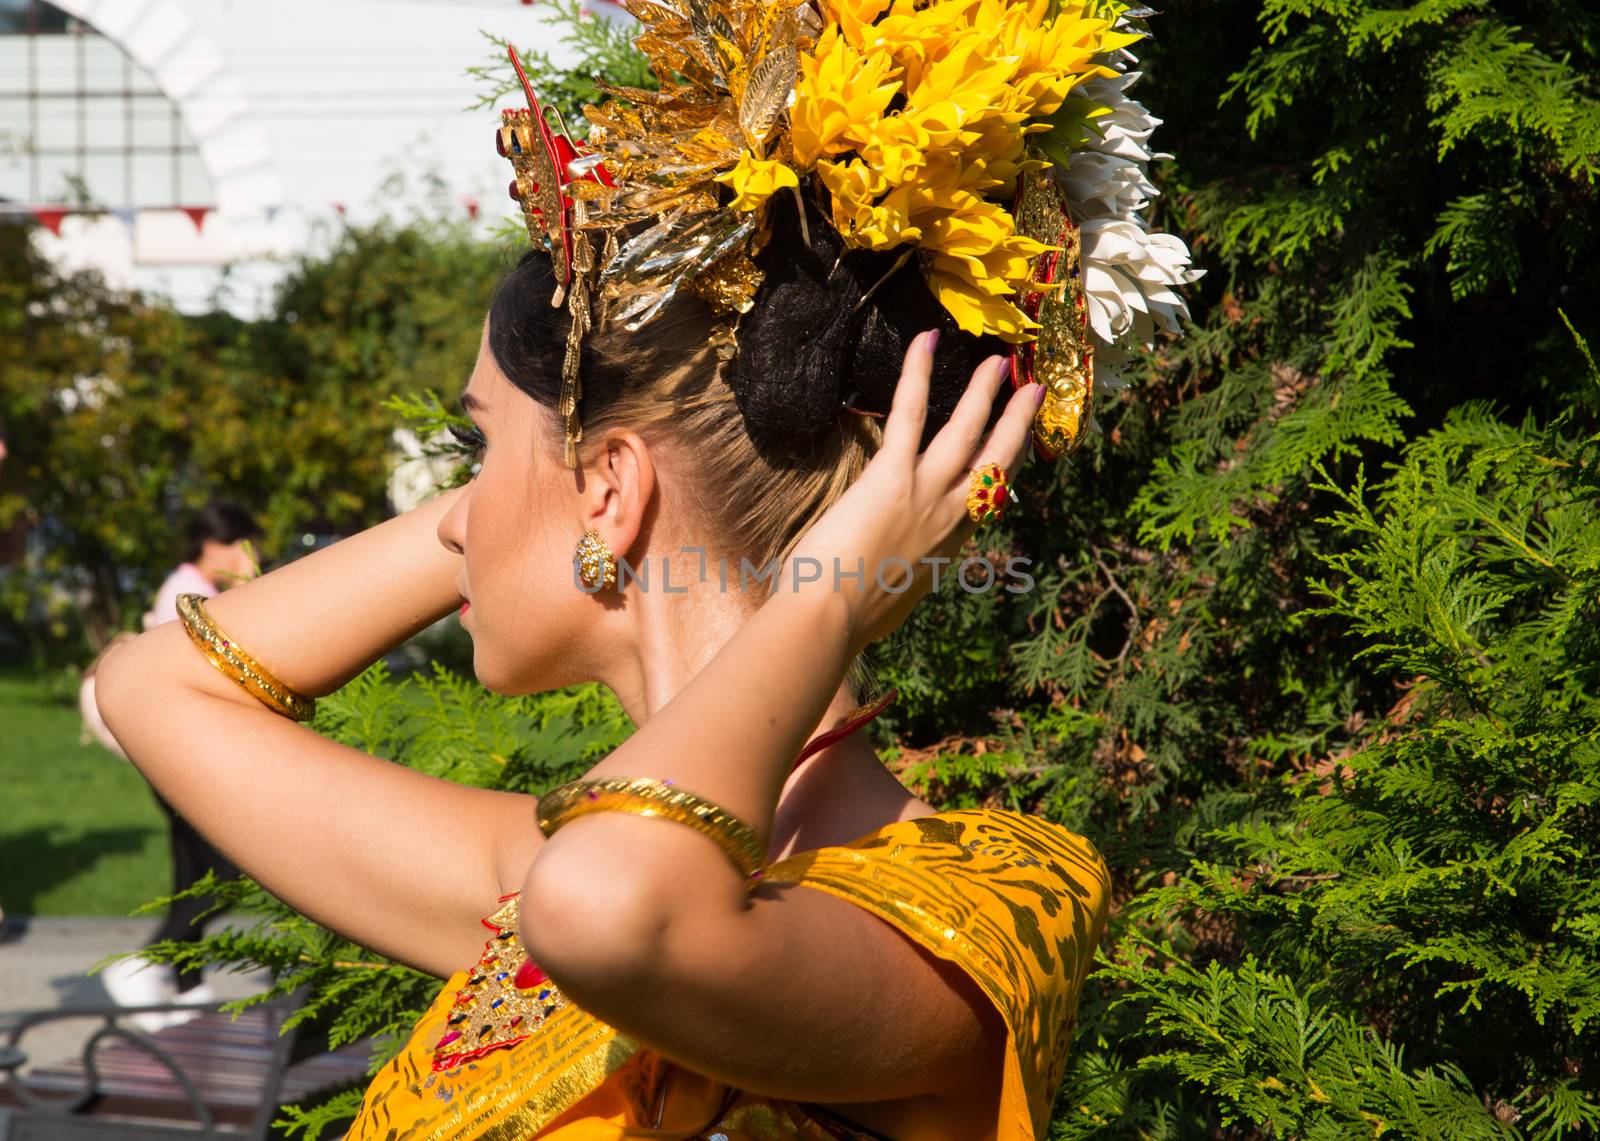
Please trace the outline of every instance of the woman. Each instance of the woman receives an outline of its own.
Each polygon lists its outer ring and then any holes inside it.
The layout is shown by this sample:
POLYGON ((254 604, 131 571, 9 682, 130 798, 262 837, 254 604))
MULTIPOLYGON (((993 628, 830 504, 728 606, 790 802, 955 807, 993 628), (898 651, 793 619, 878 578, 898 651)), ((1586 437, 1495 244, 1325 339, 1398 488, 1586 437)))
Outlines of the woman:
MULTIPOLYGON (((1103 871, 1085 843, 1077 867, 1035 868, 1024 901, 1057 913, 1026 920, 1053 965, 1041 978, 1060 984, 1029 1014, 1059 1025, 1012 1029, 981 981, 955 968, 840 885, 805 891, 772 883, 746 899, 742 880, 715 846, 686 829, 619 813, 592 813, 543 839, 529 797, 456 787, 334 744, 269 712, 197 654, 181 626, 168 623, 117 650, 100 668, 100 705, 112 729, 156 788, 247 871, 300 911, 364 944, 443 978, 480 959, 484 918, 504 896, 521 893, 516 935, 568 1001, 642 1046, 613 1071, 631 1078, 560 1108, 636 1131, 571 1136, 709 1136, 730 1088, 774 1104, 816 1103, 815 1121, 769 1136, 826 1137, 825 1127, 906 1139, 1024 1136, 1045 1116, 1075 998, 1105 912, 1103 871), (661 1133, 643 1132, 662 1108, 673 1116, 661 1133)), ((519 282, 549 280, 530 262, 504 288, 464 400, 487 443, 480 472, 469 486, 235 589, 210 603, 211 618, 286 685, 311 696, 332 691, 399 642, 457 607, 474 639, 476 673, 493 690, 516 694, 598 679, 612 687, 641 728, 588 775, 669 778, 756 827, 773 860, 866 839, 926 844, 932 860, 958 866, 974 841, 1004 848, 989 873, 1029 856, 1028 822, 1005 813, 938 814, 894 781, 859 734, 826 745, 790 771, 807 738, 838 725, 856 705, 844 675, 859 651, 902 621, 930 574, 902 594, 807 584, 762 598, 679 577, 689 592, 584 593, 571 585, 570 539, 591 529, 639 561, 714 542, 699 501, 705 459, 690 440, 590 422, 590 450, 576 482, 559 461, 560 436, 549 406, 506 376, 515 359, 519 282)), ((982 436, 1002 374, 999 359, 984 362, 951 419, 918 456, 933 345, 927 337, 912 346, 877 455, 792 547, 788 564, 952 555, 972 529, 964 504, 974 459, 1014 470, 1024 453, 1037 385, 1015 391, 992 435, 982 436)), ((541 1043, 537 1036, 470 1065, 515 1061, 541 1043)), ((435 1009, 414 1045, 436 1048, 435 1009)), ((624 1051, 611 1042, 600 1069, 624 1051)), ((735 514, 741 503, 706 496, 735 514)))
MULTIPOLYGON (((858 729, 886 703, 862 707, 858 655, 902 621, 945 561, 1000 507, 1027 446, 1050 456, 1082 436, 1093 367, 1077 229, 1052 166, 1024 137, 1070 123, 1062 101, 1132 38, 1114 30, 1119 4, 871 0, 851 5, 662 0, 633 6, 663 89, 590 111, 596 152, 556 132, 537 103, 506 114, 498 138, 536 246, 497 291, 463 403, 482 465, 469 486, 251 582, 118 650, 102 667, 101 708, 138 766, 236 862, 297 909, 367 946, 448 980, 406 1045, 369 1087, 352 1139, 879 1138, 1022 1141, 1044 1136, 1108 899, 1105 866, 1085 840, 1035 817, 995 810, 936 812, 888 774, 858 729), (393 646, 456 608, 473 639, 475 673, 493 691, 524 694, 594 680, 614 690, 639 730, 579 781, 538 798, 460 788, 336 745, 290 723, 393 646)), ((1115 280, 1151 282, 1141 315, 1181 306, 1154 262, 1115 280)), ((1118 249, 1132 266, 1143 239, 1133 226, 1118 249)), ((1124 100, 1107 139, 1138 120, 1124 100)))

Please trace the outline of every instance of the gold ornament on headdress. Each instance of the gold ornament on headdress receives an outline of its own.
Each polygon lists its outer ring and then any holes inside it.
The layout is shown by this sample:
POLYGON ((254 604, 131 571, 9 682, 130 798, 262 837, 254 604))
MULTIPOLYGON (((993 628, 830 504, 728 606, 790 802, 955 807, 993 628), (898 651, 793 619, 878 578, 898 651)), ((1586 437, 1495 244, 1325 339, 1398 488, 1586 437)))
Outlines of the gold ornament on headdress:
POLYGON ((1019 231, 1052 246, 1033 260, 1033 289, 1023 295, 1023 310, 1040 325, 1037 340, 1013 348, 1013 384, 1019 386, 1036 381, 1045 387, 1045 397, 1034 418, 1031 434, 1037 453, 1050 461, 1079 446, 1089 426, 1093 386, 1093 352, 1082 271, 1080 232, 1069 216, 1062 189, 1048 170, 1030 170, 1021 177, 1015 212, 1019 231))
POLYGON ((501 148, 517 170, 515 189, 534 239, 550 251, 572 319, 561 399, 570 467, 582 432, 577 410, 582 339, 594 322, 593 305, 604 301, 606 322, 637 331, 685 288, 706 300, 725 321, 712 339, 722 360, 736 352, 733 325, 751 306, 764 278, 755 260, 771 233, 770 203, 792 197, 808 244, 807 202, 813 202, 851 250, 901 250, 896 269, 913 253, 934 295, 965 332, 1002 337, 1017 347, 1018 384, 1037 377, 1050 391, 1037 416, 1035 440, 1042 453, 1055 456, 1080 442, 1089 419, 1092 359, 1075 228, 1052 173, 1092 119, 1106 110, 1073 94, 1090 77, 1117 75, 1104 61, 1138 36, 1116 29, 1126 0, 619 0, 643 27, 635 43, 651 64, 659 90, 600 85, 608 100, 583 111, 592 129, 583 147, 552 128, 520 69, 530 108, 506 113, 501 148), (606 247, 597 258, 590 232, 604 231, 606 247))
POLYGON ((520 203, 530 234, 550 252, 558 284, 554 305, 561 305, 570 274, 571 236, 561 188, 562 180, 557 168, 557 153, 550 129, 537 98, 528 90, 529 107, 502 110, 502 124, 497 135, 497 150, 512 162, 515 176, 510 195, 520 203))
POLYGON ((496 148, 511 161, 516 175, 509 192, 521 205, 530 236, 550 253, 557 286, 552 297, 552 306, 568 305, 570 324, 563 364, 558 410, 564 427, 566 466, 576 467, 576 446, 583 436, 578 407, 581 396, 581 355, 583 340, 593 324, 592 281, 597 264, 592 241, 586 230, 587 210, 584 199, 569 197, 569 190, 579 179, 592 178, 600 186, 606 176, 600 163, 571 140, 557 113, 559 133, 551 127, 544 108, 533 91, 514 48, 509 55, 524 90, 529 107, 504 110, 496 148))

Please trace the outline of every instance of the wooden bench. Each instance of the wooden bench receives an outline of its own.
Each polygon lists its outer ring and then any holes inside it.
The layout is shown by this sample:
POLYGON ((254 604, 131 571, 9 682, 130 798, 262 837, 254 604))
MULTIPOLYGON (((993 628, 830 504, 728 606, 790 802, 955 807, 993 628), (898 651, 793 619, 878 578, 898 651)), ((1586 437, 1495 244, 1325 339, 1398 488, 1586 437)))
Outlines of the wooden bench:
POLYGON ((106 1141, 111 1138, 150 1141, 181 1138, 234 1138, 267 1141, 280 1106, 365 1079, 370 1043, 356 1043, 328 1052, 325 1034, 310 1026, 279 1033, 298 1001, 292 996, 230 1017, 215 1007, 75 1008, 24 1015, 0 1044, 0 1141, 106 1141), (27 1032, 44 1024, 74 1019, 94 1023, 77 1059, 23 1071, 27 1032), (126 1023, 132 1013, 200 1010, 192 1020, 147 1034, 126 1023))

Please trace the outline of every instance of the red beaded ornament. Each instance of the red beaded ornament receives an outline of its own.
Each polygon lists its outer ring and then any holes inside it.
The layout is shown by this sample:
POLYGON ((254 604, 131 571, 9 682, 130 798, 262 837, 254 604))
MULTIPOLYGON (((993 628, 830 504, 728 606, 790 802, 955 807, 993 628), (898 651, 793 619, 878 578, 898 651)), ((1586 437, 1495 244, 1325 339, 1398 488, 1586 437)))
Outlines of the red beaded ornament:
POLYGON ((501 898, 502 908, 482 923, 492 934, 479 961, 457 993, 443 1033, 435 1045, 433 1067, 435 1071, 449 1071, 499 1049, 509 1048, 529 1038, 538 1026, 567 1003, 539 965, 528 959, 517 935, 518 896, 512 895, 501 898))

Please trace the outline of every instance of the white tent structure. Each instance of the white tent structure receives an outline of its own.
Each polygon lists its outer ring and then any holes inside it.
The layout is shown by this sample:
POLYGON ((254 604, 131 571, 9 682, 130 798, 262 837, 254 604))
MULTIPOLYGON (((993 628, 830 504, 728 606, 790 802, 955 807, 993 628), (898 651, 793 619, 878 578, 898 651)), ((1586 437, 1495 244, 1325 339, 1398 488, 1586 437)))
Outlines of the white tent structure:
POLYGON ((65 265, 93 265, 118 282, 165 294, 183 309, 200 310, 219 304, 247 316, 259 310, 278 275, 277 262, 316 241, 320 229, 376 216, 417 212, 464 217, 475 206, 485 227, 509 210, 506 163, 494 153, 494 109, 467 110, 480 93, 465 69, 490 57, 484 30, 511 37, 520 45, 550 46, 540 6, 506 0, 0 0, 0 209, 19 220, 40 205, 88 206, 105 212, 65 217, 59 237, 41 231, 40 244, 65 265))

